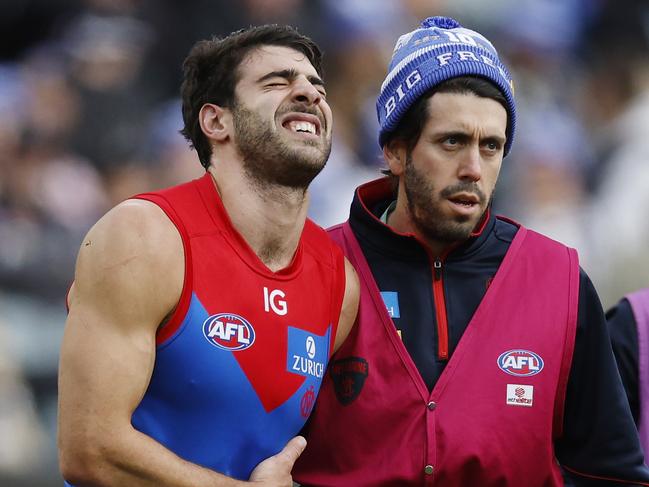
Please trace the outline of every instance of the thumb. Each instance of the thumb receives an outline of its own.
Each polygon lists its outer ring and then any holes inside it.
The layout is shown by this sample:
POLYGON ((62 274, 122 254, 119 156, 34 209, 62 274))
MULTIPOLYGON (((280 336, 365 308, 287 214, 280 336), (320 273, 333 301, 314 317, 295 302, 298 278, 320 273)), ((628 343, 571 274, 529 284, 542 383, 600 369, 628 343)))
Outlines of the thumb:
POLYGON ((304 450, 307 443, 305 438, 301 436, 296 436, 289 441, 285 446, 275 457, 286 462, 290 467, 289 472, 293 465, 298 458, 304 450))

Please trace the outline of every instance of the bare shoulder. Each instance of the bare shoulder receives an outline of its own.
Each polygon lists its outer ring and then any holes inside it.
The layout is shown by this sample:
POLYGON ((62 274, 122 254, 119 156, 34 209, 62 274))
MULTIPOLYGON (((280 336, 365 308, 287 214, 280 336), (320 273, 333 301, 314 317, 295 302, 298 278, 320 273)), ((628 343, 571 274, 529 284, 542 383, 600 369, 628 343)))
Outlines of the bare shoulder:
POLYGON ((96 312, 114 314, 124 314, 123 319, 144 318, 148 321, 162 321, 177 303, 182 289, 184 272, 184 257, 182 241, 179 233, 174 225, 157 205, 143 200, 127 200, 112 209, 94 225, 83 240, 78 254, 74 285, 71 291, 69 301, 71 313, 79 306, 93 306, 96 312), (127 316, 140 313, 144 316, 127 316))
POLYGON ((334 352, 340 347, 348 335, 356 319, 360 297, 360 283, 356 271, 345 256, 345 290, 334 348, 334 352))

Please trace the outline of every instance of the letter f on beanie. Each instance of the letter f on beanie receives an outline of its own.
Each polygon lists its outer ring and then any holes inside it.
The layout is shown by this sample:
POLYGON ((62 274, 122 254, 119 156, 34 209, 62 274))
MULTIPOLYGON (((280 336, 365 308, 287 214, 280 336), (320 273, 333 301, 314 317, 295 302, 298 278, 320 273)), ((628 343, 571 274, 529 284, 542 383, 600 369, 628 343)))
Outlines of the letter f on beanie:
POLYGON ((400 37, 396 44, 391 62, 377 102, 377 112, 380 126, 379 143, 383 147, 390 133, 396 129, 402 117, 419 98, 436 85, 453 78, 470 75, 481 77, 495 84, 503 94, 507 104, 508 120, 507 140, 504 149, 504 156, 509 152, 513 139, 516 118, 512 78, 504 65, 500 61, 496 50, 489 40, 477 32, 464 28, 455 19, 444 17, 429 17, 421 22, 421 27, 400 37))

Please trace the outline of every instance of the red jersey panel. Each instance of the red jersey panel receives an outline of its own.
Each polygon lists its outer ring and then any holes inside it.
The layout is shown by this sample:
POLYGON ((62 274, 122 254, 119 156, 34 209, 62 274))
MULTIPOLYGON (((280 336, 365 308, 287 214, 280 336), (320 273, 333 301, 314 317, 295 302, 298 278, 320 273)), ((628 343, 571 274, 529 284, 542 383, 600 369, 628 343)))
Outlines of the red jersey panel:
POLYGON ((167 190, 136 196, 159 205, 178 229, 182 237, 185 255, 185 282, 180 302, 172 318, 159 332, 155 366, 149 387, 133 418, 134 426, 154 438, 185 459, 241 479, 247 479, 252 469, 262 460, 276 453, 300 430, 311 411, 332 349, 344 295, 345 279, 343 254, 322 229, 307 219, 294 259, 288 267, 278 272, 270 272, 232 225, 209 173, 199 179, 167 190))

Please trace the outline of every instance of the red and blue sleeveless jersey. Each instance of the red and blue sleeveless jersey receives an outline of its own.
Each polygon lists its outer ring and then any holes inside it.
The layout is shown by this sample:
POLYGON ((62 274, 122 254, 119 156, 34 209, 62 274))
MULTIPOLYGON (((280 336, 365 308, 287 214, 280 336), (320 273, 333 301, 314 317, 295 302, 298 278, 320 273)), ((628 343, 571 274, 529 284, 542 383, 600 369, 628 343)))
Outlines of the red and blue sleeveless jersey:
POLYGON ((267 268, 232 225, 210 175, 173 188, 136 196, 157 204, 176 226, 182 238, 185 256, 185 274, 182 295, 173 316, 158 332, 155 364, 148 389, 132 417, 132 426, 156 440, 184 459, 238 479, 247 479, 258 462, 280 451, 289 439, 299 432, 310 413, 332 350, 344 294, 345 275, 343 254, 320 227, 307 219, 294 259, 287 268, 274 273, 267 268))

